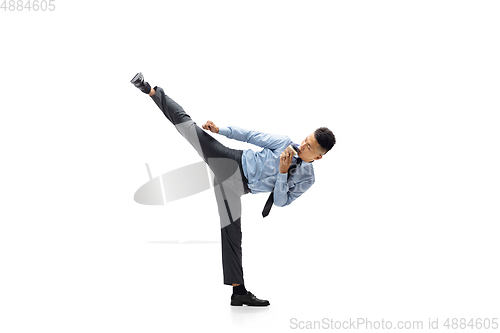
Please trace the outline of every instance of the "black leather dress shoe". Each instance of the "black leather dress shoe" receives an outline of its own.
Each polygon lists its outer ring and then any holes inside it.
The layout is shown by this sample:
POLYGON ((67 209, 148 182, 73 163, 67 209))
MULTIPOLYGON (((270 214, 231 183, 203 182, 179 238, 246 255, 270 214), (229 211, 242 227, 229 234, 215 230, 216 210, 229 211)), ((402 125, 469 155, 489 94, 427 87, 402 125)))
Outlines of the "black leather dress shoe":
POLYGON ((151 90, 151 85, 150 87, 149 83, 144 81, 144 77, 142 73, 143 72, 138 72, 131 81, 132 84, 139 89, 144 93, 149 94, 151 90))
POLYGON ((246 295, 242 295, 232 294, 231 299, 231 305, 234 306, 241 306, 244 304, 248 306, 266 306, 270 305, 269 301, 265 300, 258 299, 256 296, 249 291, 248 290, 246 295))

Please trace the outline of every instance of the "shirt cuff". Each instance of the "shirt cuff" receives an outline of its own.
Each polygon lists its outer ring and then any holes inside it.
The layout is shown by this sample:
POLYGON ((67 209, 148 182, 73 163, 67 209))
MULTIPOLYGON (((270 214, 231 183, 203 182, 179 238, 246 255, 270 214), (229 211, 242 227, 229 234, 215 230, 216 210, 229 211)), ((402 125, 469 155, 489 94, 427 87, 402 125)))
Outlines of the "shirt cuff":
POLYGON ((277 176, 277 182, 286 182, 287 180, 288 173, 278 173, 277 176))
POLYGON ((229 128, 225 127, 219 127, 219 131, 218 134, 222 135, 227 136, 231 133, 230 132, 229 128))

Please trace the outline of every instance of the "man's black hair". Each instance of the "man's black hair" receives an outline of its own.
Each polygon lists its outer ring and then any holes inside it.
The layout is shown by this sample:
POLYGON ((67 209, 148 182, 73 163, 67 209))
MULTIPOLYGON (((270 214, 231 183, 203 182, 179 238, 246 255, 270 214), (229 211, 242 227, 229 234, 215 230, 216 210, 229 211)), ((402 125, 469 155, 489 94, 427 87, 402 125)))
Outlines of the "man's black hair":
POLYGON ((321 147, 324 151, 322 155, 326 154, 334 145, 336 141, 335 137, 331 130, 330 130, 326 127, 321 127, 317 129, 316 129, 314 133, 314 136, 317 141, 321 147))

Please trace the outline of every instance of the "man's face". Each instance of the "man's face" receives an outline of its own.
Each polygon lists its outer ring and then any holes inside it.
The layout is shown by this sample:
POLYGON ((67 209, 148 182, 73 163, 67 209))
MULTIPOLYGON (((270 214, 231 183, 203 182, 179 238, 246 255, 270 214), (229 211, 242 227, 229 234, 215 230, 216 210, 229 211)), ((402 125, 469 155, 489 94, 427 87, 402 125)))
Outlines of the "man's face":
POLYGON ((299 147, 299 151, 298 155, 302 160, 306 162, 310 162, 316 160, 321 159, 322 157, 319 152, 321 150, 320 147, 319 143, 317 141, 314 136, 314 132, 313 132, 304 139, 299 147))

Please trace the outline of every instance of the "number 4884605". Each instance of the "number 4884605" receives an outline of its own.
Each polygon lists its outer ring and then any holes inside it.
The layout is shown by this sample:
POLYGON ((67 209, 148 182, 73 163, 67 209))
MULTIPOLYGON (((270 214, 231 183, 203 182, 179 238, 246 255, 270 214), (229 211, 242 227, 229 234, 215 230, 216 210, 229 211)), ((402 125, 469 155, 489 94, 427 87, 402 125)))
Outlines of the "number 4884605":
POLYGON ((27 0, 25 3, 25 0, 4 0, 1 4, 0 9, 12 11, 21 11, 25 10, 29 11, 33 10, 34 11, 55 11, 55 0, 27 0))

